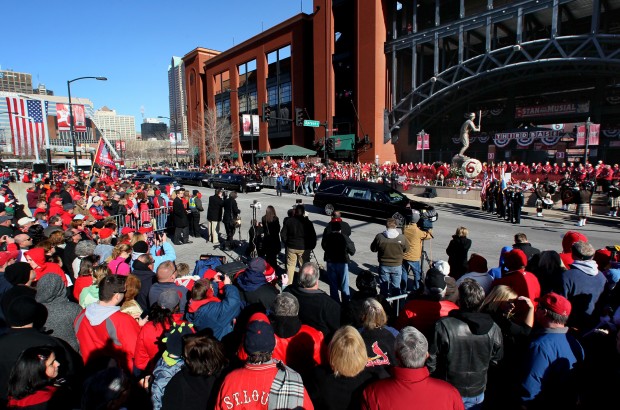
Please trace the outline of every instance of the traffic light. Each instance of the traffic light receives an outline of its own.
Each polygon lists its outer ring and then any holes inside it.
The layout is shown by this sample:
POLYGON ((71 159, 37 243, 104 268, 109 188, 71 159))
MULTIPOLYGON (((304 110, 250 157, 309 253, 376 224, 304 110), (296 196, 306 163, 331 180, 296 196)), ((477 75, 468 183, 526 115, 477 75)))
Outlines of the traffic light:
POLYGON ((326 148, 328 153, 331 154, 335 153, 335 142, 333 138, 327 138, 326 143, 326 148))
POLYGON ((303 109, 301 108, 295 108, 295 120, 296 126, 300 126, 300 127, 304 125, 304 116, 303 109))
POLYGON ((271 109, 268 103, 263 103, 262 116, 262 121, 265 122, 269 122, 270 120, 271 109))

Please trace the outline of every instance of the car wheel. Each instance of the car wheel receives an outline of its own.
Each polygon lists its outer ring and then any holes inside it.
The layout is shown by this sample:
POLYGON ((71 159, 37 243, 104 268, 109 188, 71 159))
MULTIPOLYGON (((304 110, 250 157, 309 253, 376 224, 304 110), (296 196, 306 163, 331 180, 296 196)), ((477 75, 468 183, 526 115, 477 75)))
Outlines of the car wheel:
POLYGON ((333 205, 329 203, 325 205, 324 209, 327 216, 331 216, 335 210, 333 205))
POLYGON ((391 217, 396 220, 397 227, 401 227, 404 226, 405 222, 405 218, 404 217, 401 213, 397 212, 391 217))

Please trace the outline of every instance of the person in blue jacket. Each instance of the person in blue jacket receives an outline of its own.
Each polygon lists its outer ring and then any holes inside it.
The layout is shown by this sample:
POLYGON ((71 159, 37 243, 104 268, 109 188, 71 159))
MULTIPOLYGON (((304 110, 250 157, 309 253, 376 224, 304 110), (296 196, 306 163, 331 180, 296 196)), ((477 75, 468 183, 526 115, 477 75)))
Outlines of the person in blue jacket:
POLYGON ((213 281, 204 278, 196 281, 191 293, 191 298, 186 313, 186 319, 195 325, 197 332, 207 328, 213 330, 213 336, 220 341, 233 330, 234 321, 239 315, 241 311, 241 301, 239 291, 231 282, 230 278, 227 275, 215 276, 213 281), (219 290, 219 282, 223 282, 223 288, 219 290), (216 295, 221 292, 221 298, 216 295))

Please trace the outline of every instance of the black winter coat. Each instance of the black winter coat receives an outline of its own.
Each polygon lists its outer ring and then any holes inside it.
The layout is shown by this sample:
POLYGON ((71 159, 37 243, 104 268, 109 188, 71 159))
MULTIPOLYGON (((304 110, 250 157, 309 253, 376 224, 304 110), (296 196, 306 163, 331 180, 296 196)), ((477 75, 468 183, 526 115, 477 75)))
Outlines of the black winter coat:
MULTIPOLYGON (((305 226, 304 217, 294 216, 285 219, 280 235, 283 243, 288 248, 299 250, 304 250, 306 241, 305 238, 305 226)), ((316 239, 316 232, 315 234, 315 241, 316 239)))
POLYGON ((186 210, 182 200, 178 197, 173 200, 173 223, 175 228, 184 228, 189 226, 188 218, 186 210))
POLYGON ((223 208, 224 200, 220 196, 216 195, 209 196, 207 211, 207 221, 221 221, 223 214, 223 208))
POLYGON ((236 199, 230 197, 223 201, 223 207, 224 211, 223 216, 223 222, 228 223, 232 223, 240 213, 240 211, 237 204, 236 199))
POLYGON ((459 279, 463 274, 467 272, 467 267, 468 253, 472 243, 472 241, 466 237, 458 237, 453 234, 453 238, 450 242, 446 250, 448 257, 448 262, 450 266, 450 275, 456 279, 459 279))
POLYGON ((355 255, 356 250, 355 246, 349 237, 339 232, 332 232, 323 237, 321 245, 324 251, 324 260, 333 263, 348 263, 350 260, 349 256, 355 255))

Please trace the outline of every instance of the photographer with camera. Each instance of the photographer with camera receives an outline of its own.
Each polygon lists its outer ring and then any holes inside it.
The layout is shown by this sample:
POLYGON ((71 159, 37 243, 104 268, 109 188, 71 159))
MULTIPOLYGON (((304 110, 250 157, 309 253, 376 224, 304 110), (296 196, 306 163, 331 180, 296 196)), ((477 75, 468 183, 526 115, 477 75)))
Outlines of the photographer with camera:
POLYGON ((404 292, 411 291, 416 292, 422 288, 421 260, 423 249, 423 241, 428 240, 433 238, 432 234, 432 230, 421 230, 418 226, 421 216, 419 211, 412 209, 410 214, 406 215, 406 224, 402 227, 403 234, 407 240, 409 248, 403 255, 401 289, 404 292), (408 278, 410 271, 413 275, 413 283, 409 287, 408 278))

